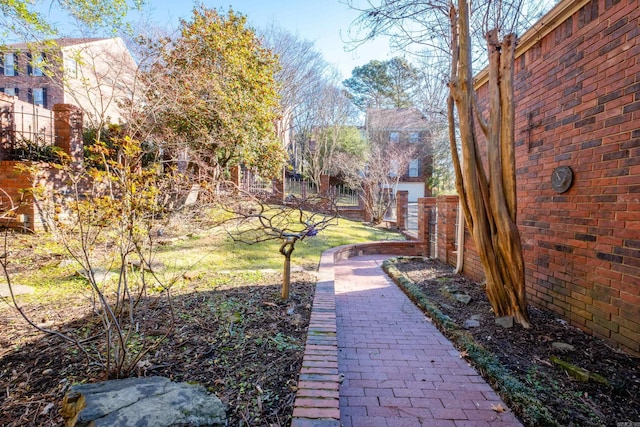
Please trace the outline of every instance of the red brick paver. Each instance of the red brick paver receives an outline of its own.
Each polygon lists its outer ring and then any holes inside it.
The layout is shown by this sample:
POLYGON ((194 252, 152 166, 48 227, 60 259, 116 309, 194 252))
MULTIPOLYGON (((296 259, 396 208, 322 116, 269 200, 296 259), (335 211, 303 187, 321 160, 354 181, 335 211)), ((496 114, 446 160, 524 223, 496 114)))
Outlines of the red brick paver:
POLYGON ((347 259, 334 264, 336 317, 338 348, 338 371, 344 378, 339 390, 340 421, 344 427, 449 426, 522 426, 511 412, 499 413, 491 408, 495 405, 507 406, 484 380, 460 357, 458 352, 424 315, 384 273, 379 266, 387 255, 371 255, 347 259))

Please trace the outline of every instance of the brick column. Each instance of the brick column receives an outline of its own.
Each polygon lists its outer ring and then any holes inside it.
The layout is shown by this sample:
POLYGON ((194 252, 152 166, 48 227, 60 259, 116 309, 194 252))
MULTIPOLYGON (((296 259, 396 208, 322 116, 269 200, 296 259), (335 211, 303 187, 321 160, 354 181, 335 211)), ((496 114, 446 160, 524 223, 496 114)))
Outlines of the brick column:
POLYGON ((330 193, 330 176, 328 175, 321 175, 320 178, 320 182, 319 195, 322 197, 329 197, 330 193))
POLYGON ((231 167, 230 172, 230 181, 238 187, 240 186, 241 172, 239 164, 231 167))
POLYGON ((397 227, 401 230, 405 230, 407 226, 407 219, 406 217, 408 205, 408 191, 396 191, 396 207, 397 227))
POLYGON ((285 196, 284 187, 285 172, 283 168, 280 173, 278 177, 272 180, 273 189, 272 193, 272 197, 273 201, 277 204, 283 204, 285 196))
POLYGON ((82 166, 84 156, 83 145, 83 113, 78 107, 68 104, 56 104, 53 108, 54 115, 55 141, 55 145, 63 149, 69 156, 72 167, 78 167, 82 166))
POLYGON ((418 240, 428 242, 428 225, 429 217, 428 217, 430 206, 431 208, 433 198, 426 197, 424 198, 418 198, 418 240))
POLYGON ((430 224, 432 220, 432 209, 436 207, 436 197, 427 197, 419 199, 419 237, 419 238, 424 240, 425 252, 430 257, 435 258, 436 254, 432 252, 430 230, 430 224), (424 219, 420 219, 421 213, 424 219))
POLYGON ((455 247, 456 223, 458 195, 452 196, 441 196, 437 197, 438 215, 438 259, 446 263, 455 263, 455 247))

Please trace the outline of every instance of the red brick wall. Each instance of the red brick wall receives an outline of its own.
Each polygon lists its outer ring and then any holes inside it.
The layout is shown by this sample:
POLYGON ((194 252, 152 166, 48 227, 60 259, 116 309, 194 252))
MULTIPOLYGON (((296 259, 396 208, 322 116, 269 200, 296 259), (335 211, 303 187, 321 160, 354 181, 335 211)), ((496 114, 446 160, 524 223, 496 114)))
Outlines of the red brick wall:
POLYGON ((0 195, 1 203, 0 210, 4 214, 12 209, 16 216, 10 219, 5 219, 0 222, 0 226, 23 227, 32 228, 33 224, 33 204, 29 195, 24 193, 22 189, 29 189, 32 185, 32 178, 30 174, 22 172, 15 167, 22 162, 8 161, 0 161, 0 195), (21 215, 27 215, 27 221, 25 224, 17 218, 21 215))
MULTIPOLYGON (((531 302, 553 310, 584 330, 605 338, 632 352, 640 353, 640 6, 637 0, 592 0, 517 58, 515 79, 516 117, 516 145, 519 213, 518 222, 521 231, 526 267, 526 281, 531 302), (552 172, 556 166, 570 166, 574 172, 574 184, 563 194, 554 193, 550 183, 552 172)), ((479 96, 486 95, 486 87, 482 87, 479 96)))
POLYGON ((456 217, 458 200, 458 196, 439 196, 437 199, 437 212, 438 218, 437 229, 438 239, 437 250, 439 259, 452 265, 456 265, 456 250, 455 243, 456 223, 456 217))
POLYGON ((407 214, 409 191, 396 191, 396 219, 397 227, 401 230, 406 230, 407 226, 407 214))
MULTIPOLYGON (((457 266, 457 248, 455 242, 457 231, 457 226, 458 196, 440 196, 435 199, 438 214, 437 221, 437 245, 438 251, 437 258, 442 261, 452 266, 457 266)), ((480 282, 484 280, 484 272, 477 253, 471 236, 468 229, 465 226, 463 261, 463 274, 473 280, 480 282)))
POLYGON ((45 213, 54 207, 55 202, 52 196, 67 188, 68 175, 64 172, 45 163, 36 163, 0 160, 0 197, 1 203, 0 212, 4 213, 15 207, 15 216, 0 221, 0 227, 6 226, 34 232, 46 230, 48 227, 45 213), (35 201, 31 190, 35 187, 41 187, 45 190, 39 200, 35 201))
MULTIPOLYGON (((9 221, 0 221, 0 226, 8 226, 18 228, 25 228, 30 231, 40 231, 47 228, 46 219, 46 211, 52 208, 55 204, 54 196, 58 194, 68 187, 69 176, 64 172, 46 163, 38 164, 27 162, 0 160, 0 213, 5 213, 15 206, 19 207, 14 211, 16 215, 26 215, 26 223, 16 216, 9 221), (36 187, 45 189, 43 194, 35 200, 31 191, 36 187)), ((70 157, 73 165, 80 167, 82 163, 83 146, 82 141, 82 114, 77 107, 63 104, 55 105, 55 121, 56 145, 60 146, 70 157)))

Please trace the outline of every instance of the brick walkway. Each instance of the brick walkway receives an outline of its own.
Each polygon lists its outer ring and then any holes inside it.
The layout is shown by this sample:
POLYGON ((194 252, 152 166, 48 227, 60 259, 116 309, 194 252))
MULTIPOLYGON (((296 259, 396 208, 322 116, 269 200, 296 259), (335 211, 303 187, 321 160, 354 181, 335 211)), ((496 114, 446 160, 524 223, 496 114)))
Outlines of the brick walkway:
POLYGON ((499 413, 491 409, 493 404, 508 408, 486 382, 462 359, 452 345, 425 317, 379 267, 385 255, 353 257, 334 264, 339 373, 345 376, 340 388, 340 416, 343 427, 428 426, 522 426, 511 412, 499 413))

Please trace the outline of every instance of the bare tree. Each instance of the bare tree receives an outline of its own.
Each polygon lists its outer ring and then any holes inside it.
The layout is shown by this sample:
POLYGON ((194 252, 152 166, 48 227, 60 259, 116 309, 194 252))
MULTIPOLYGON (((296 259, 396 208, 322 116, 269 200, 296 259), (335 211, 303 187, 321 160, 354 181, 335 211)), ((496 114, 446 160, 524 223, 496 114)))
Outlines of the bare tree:
MULTIPOLYGON (((368 0, 359 21, 366 30, 365 39, 383 33, 392 34, 398 46, 406 48, 416 43, 449 55, 451 62, 447 108, 451 151, 456 177, 456 185, 467 225, 472 235, 485 272, 487 295, 497 316, 512 316, 525 327, 530 326, 527 309, 522 248, 516 221, 517 210, 514 141, 513 65, 516 37, 514 32, 526 25, 527 21, 520 12, 523 2, 485 1, 473 5, 473 11, 467 0, 450 1, 434 0, 415 1, 401 0, 382 0, 375 5, 368 0), (489 84, 488 121, 483 116, 483 111, 479 108, 473 85, 473 58, 482 45, 478 41, 484 39, 489 59, 479 63, 489 65, 489 84), (480 134, 486 139, 486 158, 481 153, 480 134), (460 127, 456 131, 456 115, 460 127)), ((352 7, 359 8, 355 0, 348 0, 352 7)))
POLYGON ((280 105, 282 118, 282 124, 279 130, 279 137, 283 142, 288 143, 289 134, 293 129, 296 116, 304 113, 300 110, 304 103, 304 98, 310 87, 314 87, 325 79, 325 75, 328 71, 329 66, 315 46, 313 42, 301 38, 297 35, 289 32, 274 24, 272 24, 260 32, 265 45, 276 54, 280 67, 275 76, 279 84, 280 105))
POLYGON ((284 256, 283 279, 281 296, 283 300, 289 299, 291 271, 291 257, 297 243, 308 237, 313 237, 326 228, 333 225, 337 225, 337 210, 331 200, 326 198, 316 197, 301 199, 290 197, 286 205, 278 206, 269 204, 260 198, 247 194, 241 194, 241 198, 232 203, 226 203, 225 209, 234 215, 227 223, 227 230, 231 238, 238 242, 249 244, 275 240, 280 241, 279 253, 284 256), (330 212, 329 215, 311 211, 318 208, 330 212))
MULTIPOLYGON (((92 346, 79 338, 81 332, 73 330, 62 332, 54 328, 46 329, 39 326, 31 319, 14 295, 12 277, 9 270, 10 257, 0 257, 0 266, 11 291, 12 304, 24 319, 32 326, 45 333, 58 336, 76 345, 90 362, 103 368, 105 377, 118 378, 127 377, 148 352, 158 347, 161 341, 171 333, 174 322, 171 300, 171 286, 180 275, 166 280, 157 273, 154 258, 156 250, 154 231, 165 211, 161 203, 162 194, 173 180, 159 177, 153 164, 145 165, 143 160, 144 154, 138 142, 127 137, 113 142, 120 155, 115 156, 102 146, 98 151, 102 160, 87 168, 80 168, 65 164, 57 164, 52 167, 66 186, 53 191, 42 186, 37 186, 31 190, 34 200, 57 240, 80 269, 90 290, 89 309, 100 325, 95 337, 102 346, 92 346), (166 334, 160 338, 145 336, 139 325, 139 319, 148 313, 139 305, 152 288, 161 291, 167 303, 158 305, 158 322, 164 322, 166 334)), ((39 165, 30 165, 24 170, 37 176, 39 165)), ((4 248, 8 253, 9 240, 5 235, 4 248)))
POLYGON ((416 57, 417 66, 420 70, 420 81, 416 93, 416 104, 429 124, 429 143, 433 164, 433 169, 428 183, 433 195, 455 193, 455 180, 453 163, 450 148, 448 129, 447 103, 448 93, 447 83, 449 76, 448 69, 443 70, 441 58, 434 58, 427 53, 416 57))
POLYGON ((320 87, 316 94, 313 104, 314 116, 311 129, 309 129, 309 139, 305 141, 303 153, 305 163, 306 175, 319 187, 321 175, 337 173, 337 154, 344 151, 343 138, 349 131, 349 125, 357 111, 353 103, 347 98, 342 90, 333 84, 326 83, 320 87))
POLYGON ((345 182, 350 188, 358 190, 365 209, 373 224, 381 223, 394 200, 393 195, 402 176, 408 168, 409 164, 416 154, 416 149, 413 145, 392 144, 378 136, 378 138, 369 138, 369 150, 364 157, 344 153, 339 156, 340 169, 345 182))

